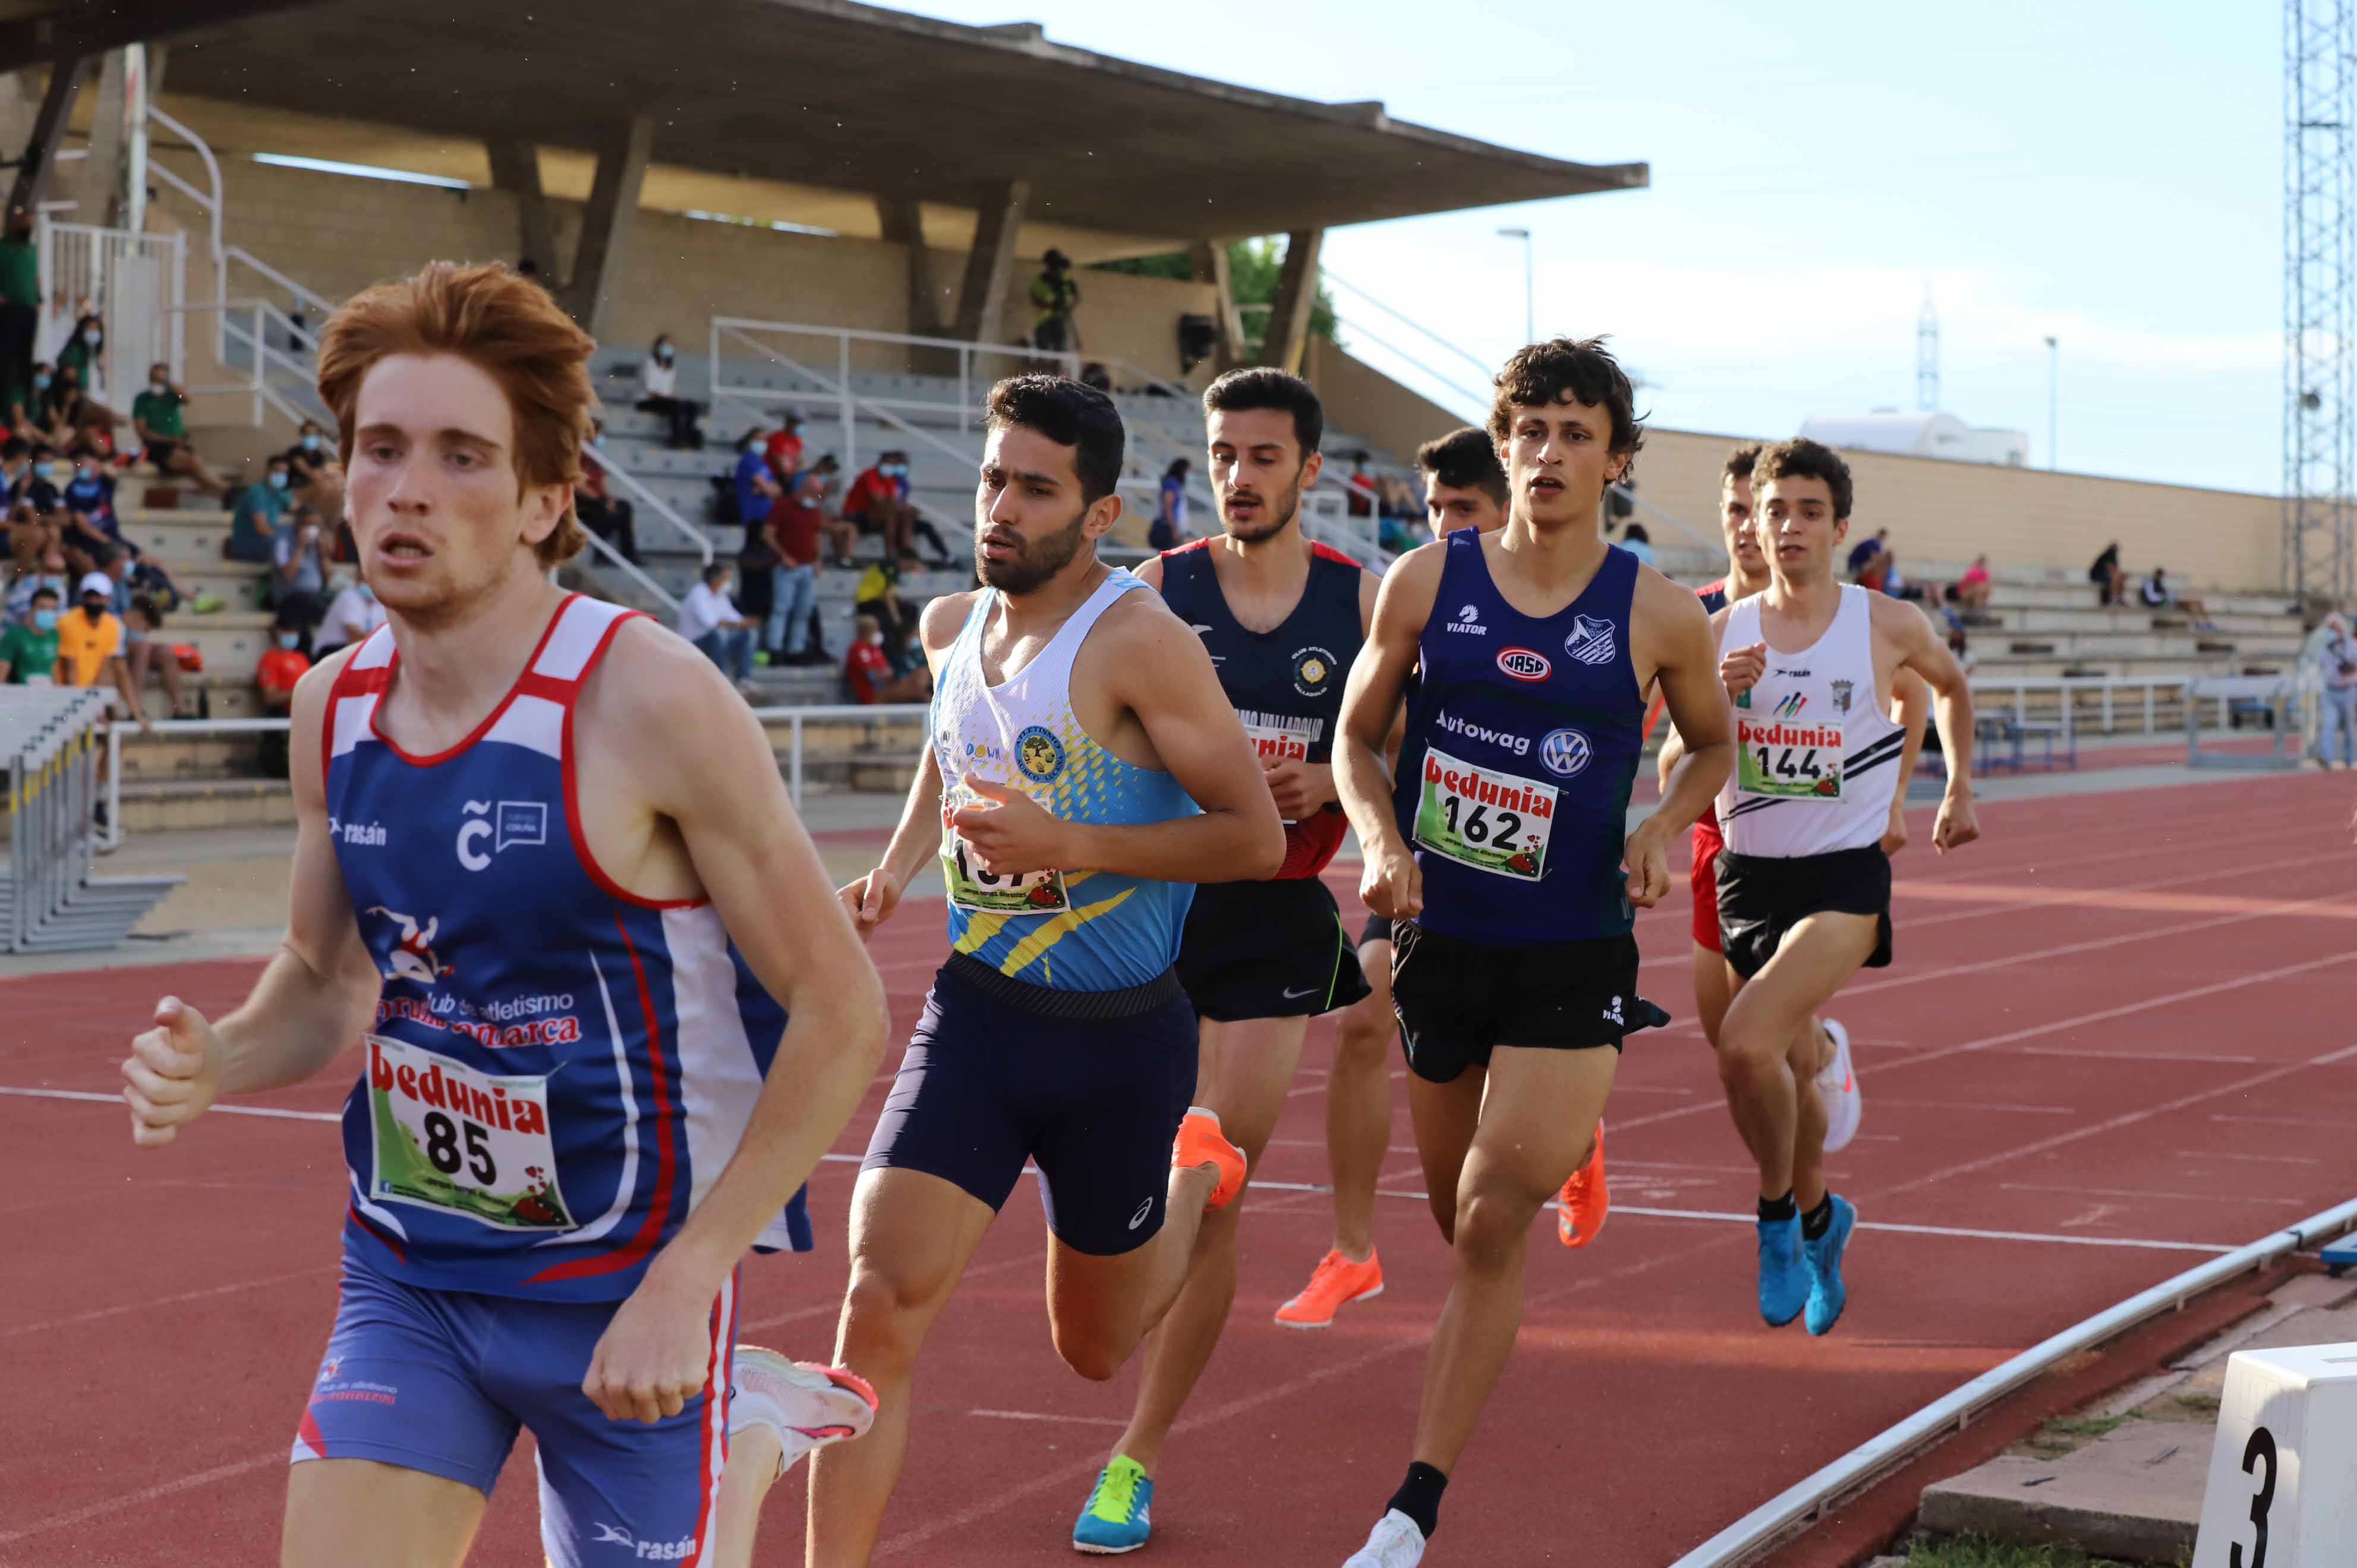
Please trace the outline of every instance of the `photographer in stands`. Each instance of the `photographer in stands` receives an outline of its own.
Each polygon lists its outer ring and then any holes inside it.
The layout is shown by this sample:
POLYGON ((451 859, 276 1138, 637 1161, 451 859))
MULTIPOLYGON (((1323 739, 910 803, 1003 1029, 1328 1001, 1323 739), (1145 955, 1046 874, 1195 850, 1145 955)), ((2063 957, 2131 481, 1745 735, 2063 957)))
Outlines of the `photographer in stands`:
POLYGON ((1043 257, 1043 271, 1033 279, 1028 295, 1037 315, 1032 344, 1039 349, 1059 353, 1074 350, 1078 345, 1073 318, 1081 295, 1069 258, 1059 250, 1049 249, 1043 257))

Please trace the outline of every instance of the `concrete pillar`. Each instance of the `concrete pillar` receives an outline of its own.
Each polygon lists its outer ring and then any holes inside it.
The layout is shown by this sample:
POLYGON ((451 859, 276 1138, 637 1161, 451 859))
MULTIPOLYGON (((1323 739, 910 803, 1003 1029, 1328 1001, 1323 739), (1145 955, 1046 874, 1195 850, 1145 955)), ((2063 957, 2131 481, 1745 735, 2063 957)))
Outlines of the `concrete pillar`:
POLYGON ((554 222, 541 179, 536 147, 531 143, 504 140, 487 143, 494 187, 516 195, 520 212, 519 258, 532 260, 541 270, 543 280, 554 288, 559 281, 554 275, 557 261, 554 222))
POLYGON ((69 221, 104 227, 115 225, 128 156, 126 100, 126 63, 124 52, 118 48, 104 54, 98 81, 98 95, 89 136, 87 156, 80 162, 63 193, 77 204, 65 217, 69 221))
POLYGON ((1028 194, 1028 180, 1009 180, 993 183, 977 204, 977 221, 973 247, 968 253, 952 336, 972 342, 999 342, 1005 330, 1004 304, 1013 272, 1017 242, 1028 194))
MULTIPOLYGON (((54 151, 60 134, 70 116, 73 103, 85 73, 81 57, 69 57, 52 65, 47 88, 26 126, 22 143, 11 139, 8 145, 23 148, 8 205, 10 209, 33 209, 53 186, 54 151)), ((17 79, 21 89, 24 81, 21 72, 17 79)))
POLYGON ((598 147, 597 164, 569 282, 561 295, 570 314, 594 337, 604 337, 631 252, 640 194, 651 153, 654 125, 651 116, 640 114, 611 126, 598 147))
POLYGON ((1263 361, 1295 374, 1300 374, 1311 313, 1317 295, 1318 261, 1324 232, 1323 229, 1289 232, 1277 292, 1269 315, 1261 357, 1263 361))
POLYGON ((1215 363, 1222 371, 1243 363, 1245 353, 1243 328, 1236 308, 1227 244, 1222 241, 1201 242, 1190 247, 1189 255, 1195 281, 1213 285, 1216 291, 1215 317, 1220 328, 1221 339, 1215 363))
POLYGON ((877 197, 876 203, 883 240, 904 249, 908 268, 908 333, 917 336, 945 336, 950 324, 943 319, 942 297, 933 276, 931 254, 924 238, 920 203, 914 200, 877 197))

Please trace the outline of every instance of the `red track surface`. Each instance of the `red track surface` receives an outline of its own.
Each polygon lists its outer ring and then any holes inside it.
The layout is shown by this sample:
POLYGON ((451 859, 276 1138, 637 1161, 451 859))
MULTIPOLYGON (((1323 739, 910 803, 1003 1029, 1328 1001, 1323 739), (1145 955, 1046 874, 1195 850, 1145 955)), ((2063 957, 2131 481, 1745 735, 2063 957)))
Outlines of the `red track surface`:
MULTIPOLYGON (((1751 1177, 1692 1023, 1632 1040, 1613 1100, 1611 1234, 1578 1254, 1534 1239, 1526 1326, 1512 1369, 1451 1488, 1432 1563, 1658 1565, 1849 1446, 2051 1331, 2222 1249, 2351 1195, 2348 1127, 2357 1121, 2357 906, 2346 779, 2306 775, 1985 807, 1989 841, 1946 861, 1916 847, 1900 861, 1898 967, 1860 977, 1836 1008, 1853 1029, 1868 1115, 1832 1174, 1868 1223, 1852 1248, 1850 1311, 1830 1339, 1763 1328, 1752 1306, 1751 1177)), ((331 1318, 343 1177, 332 1128, 316 1121, 217 1115, 166 1153, 134 1155, 119 1105, 1 1095, 0 1359, 13 1399, 0 1431, 0 1563, 244 1564, 273 1560, 288 1443, 331 1318)), ((1268 1321, 1329 1241, 1324 1196, 1269 1189, 1253 1197, 1234 1320, 1158 1477, 1154 1563, 1335 1564, 1356 1545, 1405 1466, 1426 1337, 1448 1285, 1448 1260, 1418 1201, 1386 1199, 1377 1216, 1390 1290, 1322 1335, 1284 1331, 1268 1321)), ((1127 1410, 1134 1380, 1087 1385, 1056 1361, 1045 1333, 1037 1199, 1018 1190, 926 1352, 909 1464, 878 1560, 974 1568, 1065 1561, 1071 1519, 1127 1410)), ((252 964, 73 974, 0 983, 0 1086, 112 1092, 124 1042, 161 990, 217 1008, 242 995, 252 964)), ((822 1252, 748 1264, 744 1335, 807 1357, 830 1348, 852 1165, 829 1164, 814 1181, 822 1252)), ((1320 1081, 1331 1026, 1320 1026, 1263 1176, 1275 1183, 1323 1180, 1320 1081)), ((905 1031, 942 944, 936 910, 906 909, 875 948, 905 1031)), ((476 1563, 537 1564, 533 1485, 521 1452, 494 1499, 476 1563)), ((1649 992, 1689 1017, 1684 895, 1641 922, 1649 992)), ((773 1498, 761 1562, 799 1562, 799 1486, 773 1498)), ((329 1111, 345 1085, 325 1081, 254 1103, 329 1111)), ((1386 1188, 1419 1188, 1403 1108, 1386 1188)), ((883 1093, 881 1080, 837 1149, 856 1155, 883 1093)))

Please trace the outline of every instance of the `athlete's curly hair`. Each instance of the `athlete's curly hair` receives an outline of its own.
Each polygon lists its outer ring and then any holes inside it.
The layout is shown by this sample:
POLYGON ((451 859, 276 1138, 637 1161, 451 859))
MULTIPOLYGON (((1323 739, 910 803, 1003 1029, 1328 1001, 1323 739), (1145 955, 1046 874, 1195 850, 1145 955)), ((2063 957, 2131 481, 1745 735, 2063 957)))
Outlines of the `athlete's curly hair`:
POLYGON ((1417 467, 1448 488, 1480 490, 1502 508, 1509 504, 1509 484, 1490 435, 1476 427, 1466 426, 1422 445, 1415 455, 1417 467))
POLYGON ((1730 451, 1725 461, 1722 471, 1722 478, 1749 482, 1752 480, 1757 462, 1762 450, 1763 443, 1749 442, 1738 446, 1730 451))
MULTIPOLYGON (((350 465, 357 400, 367 373, 386 357, 400 354, 451 354, 469 361, 499 382, 506 393, 515 424, 513 450, 520 493, 535 486, 578 483, 595 398, 587 367, 596 341, 564 313, 543 286, 500 263, 471 264, 432 262, 409 279, 378 284, 348 300, 328 319, 320 338, 317 391, 338 421, 339 457, 350 465)), ((570 558, 587 543, 587 533, 569 502, 555 529, 534 547, 539 564, 548 569, 570 558)))
POLYGON ((1493 444, 1502 451, 1510 439, 1512 406, 1552 406, 1566 393, 1582 404, 1606 409, 1611 421, 1609 452, 1631 459, 1619 482, 1626 483, 1633 474, 1633 458, 1643 444, 1643 419, 1634 411, 1633 385, 1607 346, 1609 338, 1601 336, 1586 339, 1557 338, 1530 344, 1513 353, 1494 379, 1495 392, 1487 427, 1493 444))
POLYGON ((1853 478, 1846 462, 1829 447, 1807 438, 1795 438, 1770 445, 1761 451, 1754 466, 1753 481, 1757 490, 1763 490, 1769 482, 1782 478, 1814 477, 1827 485, 1836 521, 1849 519, 1854 499, 1853 478))

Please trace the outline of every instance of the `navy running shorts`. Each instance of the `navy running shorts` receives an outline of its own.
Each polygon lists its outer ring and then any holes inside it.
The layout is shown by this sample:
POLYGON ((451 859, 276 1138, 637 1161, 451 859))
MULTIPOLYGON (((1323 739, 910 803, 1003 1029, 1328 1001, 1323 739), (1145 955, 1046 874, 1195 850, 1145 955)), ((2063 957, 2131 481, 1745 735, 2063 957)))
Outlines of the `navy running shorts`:
POLYGON ((1350 1006, 1370 993, 1331 892, 1315 876, 1199 886, 1184 927, 1176 972, 1198 1016, 1222 1022, 1314 1015, 1350 1006))
POLYGON ((1003 1208, 1028 1160, 1039 1166, 1048 1226, 1060 1242, 1079 1252, 1104 1257, 1128 1252, 1152 1240, 1163 1223, 1174 1138, 1195 1091, 1198 1047, 1196 1018, 1173 972, 1121 993, 1055 991, 1015 980, 964 954, 953 954, 937 975, 863 1161, 861 1169, 917 1169, 951 1183, 996 1210, 1003 1208))
POLYGON ((362 1458, 456 1480, 489 1496, 521 1428, 530 1428, 537 1441, 542 1544, 554 1568, 599 1568, 629 1563, 699 1561, 726 1459, 727 1396, 737 1284, 733 1273, 712 1307, 706 1382, 678 1414, 652 1423, 610 1420, 580 1389, 596 1346, 621 1303, 554 1303, 522 1297, 427 1289, 394 1281, 347 1249, 335 1323, 293 1445, 291 1461, 362 1458))

